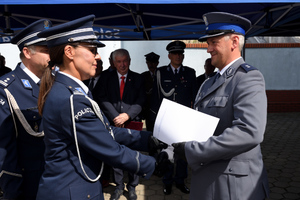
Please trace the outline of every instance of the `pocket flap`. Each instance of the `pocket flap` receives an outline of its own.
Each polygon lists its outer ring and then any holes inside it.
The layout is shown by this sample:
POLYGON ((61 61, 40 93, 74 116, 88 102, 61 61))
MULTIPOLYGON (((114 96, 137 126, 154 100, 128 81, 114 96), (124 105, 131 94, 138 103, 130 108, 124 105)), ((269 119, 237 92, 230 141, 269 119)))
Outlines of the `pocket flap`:
POLYGON ((228 100, 228 96, 223 96, 221 97, 216 97, 212 98, 208 104, 208 107, 225 107, 226 105, 228 100))

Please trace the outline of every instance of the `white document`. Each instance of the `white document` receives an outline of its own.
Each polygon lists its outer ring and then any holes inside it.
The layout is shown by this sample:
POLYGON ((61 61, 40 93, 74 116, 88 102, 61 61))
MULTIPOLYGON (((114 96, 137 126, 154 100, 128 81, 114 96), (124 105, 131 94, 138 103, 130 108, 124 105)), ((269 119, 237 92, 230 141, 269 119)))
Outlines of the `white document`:
POLYGON ((195 110, 174 102, 167 99, 163 99, 162 103, 159 110, 155 123, 153 135, 160 140, 170 145, 173 143, 188 141, 194 141, 203 142, 207 140, 214 132, 219 121, 219 118, 214 117, 195 110))

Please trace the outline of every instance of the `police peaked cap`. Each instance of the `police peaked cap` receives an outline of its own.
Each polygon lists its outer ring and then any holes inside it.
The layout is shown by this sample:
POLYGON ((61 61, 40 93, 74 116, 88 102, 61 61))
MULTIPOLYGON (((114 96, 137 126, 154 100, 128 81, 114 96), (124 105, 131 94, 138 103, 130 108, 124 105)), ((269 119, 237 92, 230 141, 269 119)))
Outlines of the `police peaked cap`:
POLYGON ((153 62, 158 62, 158 61, 160 57, 160 56, 153 52, 149 53, 143 56, 145 56, 146 57, 146 61, 153 62))
POLYGON ((186 49, 186 44, 184 42, 180 41, 174 41, 170 43, 169 43, 166 48, 166 49, 169 53, 172 52, 184 52, 185 47, 186 49))
POLYGON ((46 40, 45 38, 40 38, 37 36, 39 32, 40 32, 51 27, 52 25, 51 21, 46 19, 41 19, 29 25, 19 32, 11 39, 11 43, 13 44, 17 44, 20 51, 22 51, 23 47, 29 46, 32 45, 47 45, 46 40))
POLYGON ((64 44, 78 42, 84 42, 94 44, 98 46, 96 47, 104 47, 105 45, 97 40, 97 36, 95 34, 93 30, 93 24, 95 16, 96 15, 90 15, 68 22, 67 22, 43 31, 38 34, 38 37, 45 38, 46 38, 48 47, 52 47, 64 44))
POLYGON ((199 41, 205 41, 207 38, 214 37, 222 35, 229 33, 235 33, 245 35, 245 33, 251 26, 251 21, 243 17, 229 13, 221 12, 211 12, 203 15, 203 19, 205 23, 206 27, 206 30, 205 35, 199 38, 199 41))

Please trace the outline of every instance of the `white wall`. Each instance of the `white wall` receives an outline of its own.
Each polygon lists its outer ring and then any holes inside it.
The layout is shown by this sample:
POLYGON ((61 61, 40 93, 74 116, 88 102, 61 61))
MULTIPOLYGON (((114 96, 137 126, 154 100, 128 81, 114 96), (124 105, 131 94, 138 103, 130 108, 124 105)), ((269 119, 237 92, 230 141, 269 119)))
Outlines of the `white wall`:
MULTIPOLYGON (((267 90, 300 90, 300 48, 248 48, 246 51, 246 62, 260 70, 263 74, 265 78, 267 90)), ((111 52, 119 48, 124 48, 128 50, 131 56, 131 70, 141 73, 147 70, 147 68, 144 55, 153 51, 155 53, 160 55, 159 66, 161 66, 169 64, 168 53, 166 49, 167 44, 172 41, 105 41, 106 47, 97 49, 104 63, 103 66, 105 70, 109 65, 108 59, 111 52)), ((203 66, 206 59, 211 56, 206 51, 206 49, 186 49, 185 54, 184 65, 194 68, 197 76, 204 72, 203 66)), ((16 45, 6 44, 0 44, 0 53, 6 57, 6 66, 14 69, 18 62, 20 62, 19 55, 19 51, 16 45)))
POLYGON ((269 90, 300 90, 300 48, 248 48, 245 53, 246 57, 245 59, 247 63, 257 68, 261 71, 264 76, 266 84, 266 88, 269 90))

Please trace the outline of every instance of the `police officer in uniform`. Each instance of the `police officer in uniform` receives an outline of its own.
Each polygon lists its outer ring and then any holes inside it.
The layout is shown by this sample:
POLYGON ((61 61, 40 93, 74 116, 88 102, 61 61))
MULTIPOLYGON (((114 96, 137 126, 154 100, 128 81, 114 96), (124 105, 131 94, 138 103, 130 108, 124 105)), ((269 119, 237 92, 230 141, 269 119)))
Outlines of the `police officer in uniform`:
POLYGON ((90 15, 51 28, 38 34, 42 38, 46 37, 51 61, 41 81, 41 90, 39 98, 39 111, 43 117, 43 124, 45 135, 45 170, 41 178, 37 195, 37 199, 43 200, 64 199, 80 200, 85 199, 104 200, 100 179, 104 163, 135 173, 140 176, 148 178, 161 167, 160 162, 149 156, 144 155, 131 149, 146 151, 156 149, 159 145, 152 136, 150 132, 142 132, 123 128, 111 127, 108 120, 99 108, 98 104, 94 101, 88 88, 82 81, 94 76, 96 67, 100 57, 96 48, 106 46, 97 40, 92 28, 95 15, 90 15), (52 66, 59 66, 59 72, 51 73, 52 66))
POLYGON ((205 142, 190 141, 173 144, 175 155, 186 159, 192 170, 192 174, 190 199, 201 199, 210 200, 229 199, 262 200, 268 197, 269 190, 267 176, 262 157, 260 144, 263 140, 267 116, 267 100, 265 90, 265 84, 263 76, 257 69, 245 63, 241 55, 245 39, 245 33, 251 26, 251 22, 247 19, 243 17, 229 13, 217 12, 204 14, 203 18, 206 24, 206 35, 200 38, 201 41, 206 40, 208 45, 207 52, 211 54, 211 64, 218 69, 218 73, 203 83, 197 95, 194 106, 196 110, 220 118, 219 122, 214 134, 205 142))
POLYGON ((4 193, 4 199, 18 199, 35 200, 38 187, 39 180, 44 169, 44 149, 43 134, 41 124, 41 117, 38 112, 37 104, 39 92, 39 82, 49 62, 49 57, 48 50, 45 39, 37 37, 37 33, 51 26, 51 22, 45 19, 41 19, 28 26, 14 36, 11 42, 18 45, 20 52, 21 63, 19 63, 13 71, 1 77, 0 82, 0 172, 0 186, 4 193))
MULTIPOLYGON (((168 56, 170 60, 170 64, 166 66, 159 67, 157 70, 156 75, 153 86, 152 101, 151 110, 152 118, 154 121, 162 101, 164 97, 165 98, 191 108, 193 104, 196 94, 196 79, 195 70, 189 67, 182 65, 184 57, 184 50, 186 46, 184 42, 180 41, 173 41, 167 45, 166 49, 169 53, 168 56)), ((176 169, 175 178, 172 177, 175 165, 171 164, 168 171, 165 175, 163 179, 164 185, 164 194, 169 195, 171 192, 173 181, 175 182, 177 188, 178 188, 184 193, 189 193, 189 189, 185 185, 184 181, 187 177, 187 162, 181 159, 176 159, 176 169)))

